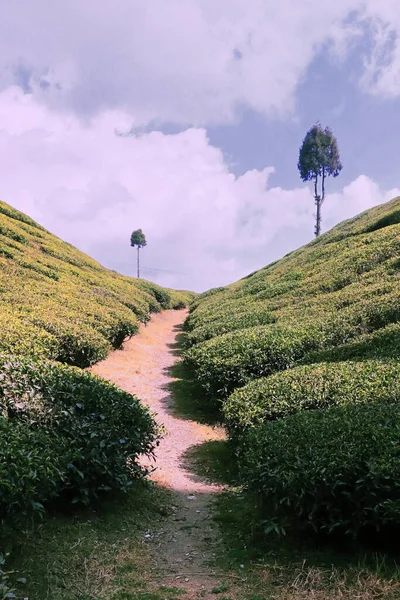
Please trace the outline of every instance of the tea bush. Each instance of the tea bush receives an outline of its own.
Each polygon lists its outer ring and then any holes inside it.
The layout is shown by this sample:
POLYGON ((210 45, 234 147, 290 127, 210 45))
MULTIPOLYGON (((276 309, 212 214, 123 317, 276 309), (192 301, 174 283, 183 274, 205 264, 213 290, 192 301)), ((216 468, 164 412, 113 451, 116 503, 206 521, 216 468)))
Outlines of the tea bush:
POLYGON ((244 385, 253 379, 267 376, 279 371, 293 367, 298 360, 302 358, 310 351, 337 344, 357 334, 357 328, 347 321, 332 317, 316 322, 301 326, 270 325, 250 328, 223 335, 197 345, 185 352, 185 360, 194 371, 199 382, 208 393, 216 398, 226 398, 233 389, 244 385))
POLYGON ((276 322, 276 318, 262 307, 255 306, 252 311, 246 310, 234 313, 228 318, 213 320, 205 325, 200 326, 187 336, 187 341, 189 346, 211 339, 211 338, 241 329, 249 328, 254 326, 271 324, 276 322))
POLYGON ((0 201, 0 319, 4 333, 0 338, 0 351, 17 354, 46 357, 82 367, 86 367, 105 357, 112 347, 116 348, 137 331, 140 323, 146 322, 150 317, 150 313, 177 306, 182 307, 187 305, 194 295, 189 292, 179 292, 165 289, 151 282, 130 278, 104 268, 88 256, 52 235, 29 218, 0 201))
POLYGON ((101 379, 77 368, 60 364, 65 363, 83 368, 105 358, 112 348, 116 348, 137 332, 140 324, 150 320, 150 313, 169 308, 183 308, 195 296, 189 292, 169 290, 147 281, 130 278, 104 268, 88 256, 52 235, 25 215, 0 201, 0 522, 15 525, 41 514, 49 503, 92 503, 106 490, 125 490, 135 478, 145 474, 137 462, 138 455, 151 453, 158 442, 159 432, 152 417, 136 398, 101 379))
POLYGON ((301 362, 305 363, 330 362, 353 360, 359 360, 376 359, 387 360, 400 359, 400 323, 393 323, 383 328, 358 337, 338 346, 324 350, 309 352, 301 362))
POLYGON ((235 391, 224 403, 223 410, 227 425, 233 436, 250 428, 271 420, 275 420, 303 410, 324 409, 328 407, 376 402, 400 402, 400 364, 396 361, 386 363, 378 361, 368 361, 364 362, 344 362, 299 366, 266 378, 254 380, 244 387, 235 391))
POLYGON ((146 408, 136 398, 94 375, 74 367, 24 358, 12 358, 1 355, 0 361, 0 510, 3 518, 15 518, 17 514, 26 515, 33 510, 41 511, 45 503, 60 497, 70 501, 88 504, 98 497, 101 492, 114 489, 123 490, 144 473, 137 463, 138 455, 152 453, 158 437, 156 424, 146 408))
POLYGON ((400 250, 400 237, 395 235, 400 225, 395 224, 370 232, 370 223, 396 212, 400 203, 400 199, 396 199, 386 205, 372 209, 353 222, 357 224, 357 234, 351 234, 351 228, 346 222, 335 229, 335 237, 329 232, 307 246, 289 254, 281 260, 220 291, 216 290, 210 295, 204 294, 196 298, 186 323, 189 344, 193 346, 187 354, 187 359, 193 366, 200 382, 211 394, 224 396, 235 388, 257 378, 291 367, 311 352, 322 351, 344 344, 354 343, 357 338, 363 339, 400 319, 400 292, 397 263, 400 250), (284 346, 296 336, 297 342, 295 351, 286 353, 284 346), (271 323, 254 328, 259 319, 264 319, 271 323), (336 237, 343 228, 347 235, 336 237), (282 342, 270 340, 276 335, 282 342), (280 361, 274 353, 280 354, 280 361))
POLYGON ((192 304, 185 325, 188 341, 185 360, 192 368, 195 377, 207 394, 206 400, 220 406, 242 464, 244 482, 263 495, 273 516, 270 527, 279 529, 286 520, 293 525, 297 515, 302 523, 316 529, 348 531, 355 536, 361 527, 377 528, 397 521, 400 507, 396 503, 399 497, 398 442, 399 359, 400 337, 400 197, 376 207, 342 223, 310 243, 231 285, 199 295, 192 304))
POLYGON ((383 206, 372 209, 349 224, 345 222, 306 246, 220 291, 216 290, 210 295, 202 294, 193 303, 186 325, 193 343, 200 343, 208 337, 215 337, 219 334, 252 326, 255 313, 268 314, 272 321, 285 325, 306 325, 316 318, 321 319, 353 306, 355 314, 349 315, 355 323, 364 323, 367 331, 373 331, 399 319, 399 288, 398 284, 400 237, 396 234, 400 227, 395 218, 395 223, 371 232, 369 225, 387 214, 389 222, 400 206, 400 199, 396 199, 383 206), (237 323, 236 315, 240 315, 241 323, 237 323))
POLYGON ((385 526, 391 527, 400 525, 400 404, 375 402, 371 404, 343 406, 321 410, 306 411, 256 427, 248 432, 246 450, 241 457, 241 472, 243 480, 248 487, 260 494, 263 501, 268 530, 276 527, 288 529, 304 528, 319 532, 338 532, 356 537, 364 530, 380 531, 385 526))
POLYGON ((18 524, 30 517, 36 517, 44 512, 44 504, 54 500, 60 492, 64 478, 64 469, 60 468, 59 454, 63 452, 64 446, 63 441, 39 429, 33 430, 27 427, 22 423, 0 416, 0 523, 18 524), (62 442, 61 447, 57 445, 57 441, 62 442))

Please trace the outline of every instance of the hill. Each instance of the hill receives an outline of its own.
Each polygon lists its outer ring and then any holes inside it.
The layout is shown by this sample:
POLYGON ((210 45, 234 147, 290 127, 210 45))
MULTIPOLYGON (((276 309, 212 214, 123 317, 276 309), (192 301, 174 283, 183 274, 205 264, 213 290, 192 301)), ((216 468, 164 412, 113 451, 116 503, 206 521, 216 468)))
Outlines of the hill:
POLYGON ((0 201, 0 524, 24 526, 53 502, 91 504, 107 491, 128 489, 134 479, 146 474, 137 461, 139 455, 152 453, 158 441, 159 431, 153 417, 138 399, 100 378, 80 369, 106 357, 111 349, 119 347, 126 338, 136 333, 140 323, 145 323, 152 313, 168 308, 183 308, 193 296, 188 292, 175 292, 146 281, 129 278, 106 269, 88 256, 54 236, 25 215, 0 201))
POLYGON ((51 234, 24 214, 17 211, 7 204, 0 202, 0 331, 0 351, 51 359, 82 367, 86 367, 105 357, 111 349, 119 346, 125 338, 134 334, 138 329, 140 323, 148 320, 151 312, 157 312, 166 308, 183 308, 192 297, 191 293, 168 290, 150 282, 120 275, 103 267, 93 259, 51 234))
POLYGON ((211 290, 194 299, 186 325, 189 347, 185 357, 211 402, 221 406, 231 436, 237 445, 243 482, 258 493, 268 507, 271 528, 304 527, 319 531, 342 531, 356 536, 369 527, 376 531, 389 524, 400 524, 400 446, 399 442, 400 354, 400 197, 370 210, 342 223, 305 246, 230 286, 211 290))

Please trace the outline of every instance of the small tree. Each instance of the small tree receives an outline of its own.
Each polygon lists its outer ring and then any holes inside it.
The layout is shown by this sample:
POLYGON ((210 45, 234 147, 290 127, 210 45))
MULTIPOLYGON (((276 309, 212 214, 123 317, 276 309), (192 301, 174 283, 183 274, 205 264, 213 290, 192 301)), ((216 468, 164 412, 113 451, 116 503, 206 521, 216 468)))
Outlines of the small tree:
POLYGON ((131 235, 130 242, 132 247, 137 247, 137 278, 141 277, 140 276, 140 272, 139 253, 140 249, 146 246, 147 244, 145 236, 141 229, 139 229, 134 231, 131 235))
POLYGON ((314 191, 315 203, 317 208, 315 232, 316 237, 320 235, 321 229, 321 208, 325 198, 325 177, 330 176, 337 177, 342 169, 337 142, 335 137, 328 126, 324 130, 318 121, 307 133, 300 148, 298 166, 301 178, 305 182, 314 180, 314 191), (321 184, 321 190, 319 193, 318 186, 319 180, 321 184))

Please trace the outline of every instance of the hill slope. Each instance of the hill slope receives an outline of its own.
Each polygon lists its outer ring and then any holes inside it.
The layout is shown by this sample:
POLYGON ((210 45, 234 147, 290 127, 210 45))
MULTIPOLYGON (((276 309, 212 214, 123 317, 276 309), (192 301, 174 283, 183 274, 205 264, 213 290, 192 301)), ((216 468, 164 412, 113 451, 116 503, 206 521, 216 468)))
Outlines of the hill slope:
POLYGON ((212 402, 221 403, 230 434, 240 449, 242 475, 245 483, 262 494, 271 511, 273 527, 278 523, 304 523, 316 530, 344 530, 356 536, 363 527, 379 528, 386 523, 400 524, 399 500, 400 496, 399 406, 400 392, 400 197, 342 223, 309 244, 228 287, 211 290, 195 299, 186 323, 189 347, 185 357, 212 402))
POLYGON ((86 367, 105 357, 112 347, 118 347, 124 339, 137 331, 140 322, 145 322, 151 313, 166 308, 183 307, 191 297, 190 293, 167 290, 147 281, 129 278, 106 269, 88 256, 51 234, 28 217, 0 201, 0 331, 0 351, 53 359, 70 364, 86 367))
POLYGON ((160 433, 153 417, 138 399, 109 383, 76 367, 86 367, 107 356, 108 352, 137 331, 140 323, 148 320, 151 312, 157 312, 164 308, 182 308, 193 294, 164 289, 150 282, 125 277, 106 269, 86 255, 51 234, 27 216, 0 202, 0 547, 5 525, 25 523, 44 511, 49 503, 93 503, 106 491, 128 489, 134 479, 146 474, 137 461, 139 455, 152 454, 160 433))

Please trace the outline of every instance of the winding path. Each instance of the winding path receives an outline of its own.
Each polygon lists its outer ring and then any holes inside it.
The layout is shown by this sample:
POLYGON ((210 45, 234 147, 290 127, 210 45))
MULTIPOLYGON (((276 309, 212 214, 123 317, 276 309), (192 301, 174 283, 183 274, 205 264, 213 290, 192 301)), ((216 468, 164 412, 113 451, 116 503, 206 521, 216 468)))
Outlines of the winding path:
POLYGON ((115 351, 106 359, 93 367, 92 371, 136 395, 155 413, 157 422, 165 427, 166 432, 157 450, 155 470, 151 476, 154 481, 170 489, 174 495, 173 514, 164 521, 162 531, 148 531, 145 538, 153 549, 154 577, 165 585, 179 587, 186 592, 185 598, 192 600, 198 598, 216 598, 210 591, 221 583, 219 577, 212 567, 214 555, 218 550, 218 531, 211 519, 210 504, 212 497, 221 488, 198 481, 183 463, 183 457, 189 448, 207 441, 224 439, 224 430, 174 416, 173 406, 174 400, 169 389, 174 379, 171 374, 172 367, 177 361, 176 340, 187 311, 166 311, 155 315, 147 326, 142 326, 138 334, 125 344, 123 349, 115 351))

